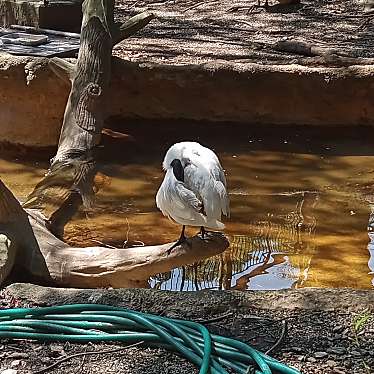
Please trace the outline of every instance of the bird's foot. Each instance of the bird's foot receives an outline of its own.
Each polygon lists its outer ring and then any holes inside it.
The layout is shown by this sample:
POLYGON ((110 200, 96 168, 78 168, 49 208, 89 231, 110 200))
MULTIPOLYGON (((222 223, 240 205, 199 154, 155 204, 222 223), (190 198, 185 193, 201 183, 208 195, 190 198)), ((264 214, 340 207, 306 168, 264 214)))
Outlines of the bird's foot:
POLYGON ((202 239, 205 240, 207 235, 210 232, 208 231, 202 226, 200 229, 200 233, 199 234, 202 239))
POLYGON ((255 12, 255 10, 260 9, 265 9, 267 12, 270 8, 270 6, 268 2, 269 1, 264 1, 266 2, 262 5, 260 1, 261 0, 258 0, 257 4, 251 5, 253 6, 246 7, 247 11, 247 15, 251 13, 255 12))
POLYGON ((185 236, 181 237, 180 237, 177 242, 174 243, 167 251, 167 255, 171 255, 170 254, 172 250, 180 245, 185 244, 187 244, 187 246, 191 247, 191 243, 189 242, 185 236))

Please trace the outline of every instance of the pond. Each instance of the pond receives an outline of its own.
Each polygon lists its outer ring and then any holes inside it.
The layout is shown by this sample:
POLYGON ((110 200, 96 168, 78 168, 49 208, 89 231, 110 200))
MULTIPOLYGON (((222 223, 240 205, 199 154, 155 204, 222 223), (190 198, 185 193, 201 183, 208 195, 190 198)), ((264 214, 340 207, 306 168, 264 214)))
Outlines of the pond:
MULTIPOLYGON (((373 130, 366 128, 257 127, 228 124, 217 125, 202 123, 144 123, 112 121, 112 128, 128 133, 133 139, 105 136, 99 152, 100 170, 105 176, 100 176, 101 188, 95 206, 91 211, 79 213, 66 229, 65 240, 74 245, 87 246, 101 243, 118 247, 158 244, 176 240, 179 236, 181 228, 166 219, 155 207, 155 195, 163 177, 161 163, 168 146, 180 140, 196 140, 216 151, 226 172, 231 204, 231 218, 227 219, 225 232, 230 238, 230 248, 220 255, 155 276, 148 280, 147 287, 172 290, 229 289, 246 290, 260 290, 307 287, 339 287, 370 288, 374 287, 374 244, 369 241, 371 214, 370 201, 374 201, 374 145, 373 130)), ((2 179, 20 200, 24 199, 44 174, 54 150, 16 154, 13 152, 0 152, 0 174, 2 179)), ((187 235, 193 235, 199 228, 188 228, 187 235)))

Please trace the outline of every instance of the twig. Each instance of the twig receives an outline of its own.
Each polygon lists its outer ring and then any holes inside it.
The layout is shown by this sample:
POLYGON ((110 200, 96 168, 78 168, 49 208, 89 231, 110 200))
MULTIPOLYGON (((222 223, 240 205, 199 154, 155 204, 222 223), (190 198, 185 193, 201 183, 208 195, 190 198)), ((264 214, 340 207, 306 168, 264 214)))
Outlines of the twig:
POLYGON ((81 362, 79 369, 75 372, 75 374, 82 373, 83 373, 83 368, 86 360, 87 354, 86 356, 87 352, 87 345, 86 345, 82 361, 81 362))
POLYGON ((133 247, 144 247, 145 245, 145 243, 139 240, 134 240, 133 243, 134 243, 133 247))
POLYGON ((199 2, 187 8, 182 11, 183 13, 198 7, 202 5, 204 5, 204 3, 206 2, 203 1, 199 2))
POLYGON ((218 322, 225 319, 229 317, 231 317, 235 314, 233 312, 229 312, 220 316, 211 318, 210 319, 206 319, 196 320, 195 322, 203 324, 207 324, 211 323, 218 322))
POLYGON ((288 325, 287 320, 282 320, 282 329, 280 337, 278 339, 274 345, 265 352, 266 355, 268 355, 279 347, 283 341, 287 333, 288 325))
POLYGON ((129 224, 128 218, 126 217, 127 228, 126 239, 123 243, 122 248, 125 248, 128 242, 129 238, 130 225, 129 224))
MULTIPOLYGON (((247 10, 247 14, 253 14, 255 9, 265 8, 263 7, 265 6, 254 5, 246 6, 242 5, 244 6, 234 6, 228 9, 227 12, 232 13, 237 12, 241 10, 247 10)), ((261 12, 257 12, 255 13, 259 13, 261 12)))
POLYGON ((136 7, 136 5, 141 1, 139 0, 136 1, 128 7, 128 10, 130 10, 136 7))
POLYGON ((254 25, 249 22, 242 20, 238 20, 238 19, 234 21, 242 24, 244 24, 251 27, 252 29, 254 25))
POLYGON ((235 5, 237 6, 233 6, 228 9, 227 8, 227 12, 235 12, 242 9, 247 10, 252 8, 254 6, 252 5, 249 6, 245 5, 235 5))
MULTIPOLYGON (((371 12, 366 12, 362 14, 352 15, 353 14, 342 15, 340 18, 358 18, 369 18, 374 16, 374 11, 369 11, 371 12)), ((339 16, 338 14, 337 16, 339 16)))
POLYGON ((212 0, 214 1, 207 1, 209 2, 203 1, 199 2, 187 8, 182 11, 183 13, 198 7, 202 5, 205 5, 215 3, 219 1, 216 0, 212 0))
POLYGON ((89 239, 93 242, 101 245, 102 246, 113 249, 119 249, 116 247, 112 246, 108 244, 106 244, 98 240, 94 239, 89 239))
POLYGON ((358 31, 362 29, 369 24, 369 23, 373 21, 374 15, 370 16, 372 17, 367 18, 358 26, 356 30, 358 31))
POLYGON ((149 7, 152 8, 154 6, 162 6, 172 2, 174 2, 174 4, 178 1, 176 0, 166 0, 164 1, 152 3, 149 4, 149 7))
POLYGON ((107 350, 82 352, 70 355, 65 357, 46 367, 42 369, 32 372, 32 374, 41 374, 54 368, 62 363, 67 361, 73 358, 82 356, 100 354, 106 354, 113 353, 129 349, 130 348, 138 346, 144 343, 144 341, 142 341, 123 347, 107 350))
MULTIPOLYGON (((123 243, 122 248, 125 249, 129 241, 129 239, 130 225, 127 217, 126 216, 127 229, 126 238, 124 242, 123 243)), ((145 243, 139 240, 134 240, 133 243, 133 247, 144 247, 145 245, 145 243)))

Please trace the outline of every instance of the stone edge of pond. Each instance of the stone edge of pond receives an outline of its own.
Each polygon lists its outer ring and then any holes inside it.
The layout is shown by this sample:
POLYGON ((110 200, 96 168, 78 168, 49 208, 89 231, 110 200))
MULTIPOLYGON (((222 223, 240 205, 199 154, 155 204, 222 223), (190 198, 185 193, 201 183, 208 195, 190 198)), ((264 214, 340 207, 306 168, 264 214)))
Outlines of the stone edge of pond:
POLYGON ((54 305, 74 303, 95 303, 122 306, 134 309, 157 314, 167 310, 168 314, 195 315, 202 314, 207 315, 227 312, 229 310, 243 310, 247 309, 278 310, 334 311, 360 311, 367 308, 372 309, 374 305, 374 290, 334 289, 309 288, 293 290, 265 291, 222 291, 208 290, 196 292, 177 292, 142 289, 88 289, 56 288, 27 284, 15 283, 5 288, 6 293, 23 304, 38 305, 54 305))
MULTIPOLYGON (((125 119, 162 120, 187 120, 211 122, 247 123, 252 125, 292 125, 341 126, 374 125, 374 107, 372 103, 372 93, 374 86, 374 65, 366 65, 342 67, 309 67, 291 64, 285 65, 266 65, 218 60, 214 62, 191 65, 178 65, 132 62, 114 57, 111 89, 108 95, 108 116, 125 119)), ((2 141, 36 147, 54 146, 57 142, 66 102, 70 87, 50 71, 47 58, 16 56, 0 53, 0 111, 2 115, 0 134, 2 141)))

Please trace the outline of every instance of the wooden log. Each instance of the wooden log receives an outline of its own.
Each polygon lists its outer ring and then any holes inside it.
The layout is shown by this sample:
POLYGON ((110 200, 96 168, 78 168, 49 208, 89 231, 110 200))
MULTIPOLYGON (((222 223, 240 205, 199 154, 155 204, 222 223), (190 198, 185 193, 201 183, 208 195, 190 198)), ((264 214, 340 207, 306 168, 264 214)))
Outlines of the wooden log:
POLYGON ((0 284, 4 281, 15 264, 42 283, 82 288, 111 287, 117 288, 124 287, 135 287, 146 284, 149 277, 158 273, 166 272, 176 267, 204 259, 224 251, 230 245, 227 239, 222 233, 209 233, 204 240, 197 236, 188 239, 187 242, 174 248, 169 255, 169 249, 175 243, 169 243, 161 245, 117 249, 95 246, 96 247, 77 248, 71 247, 56 237, 49 231, 46 221, 40 212, 31 209, 23 210, 20 203, 0 180, 0 223, 3 231, 7 235, 0 235, 0 284))
POLYGON ((114 1, 85 0, 83 4, 83 16, 81 34, 81 44, 76 65, 72 66, 56 59, 52 60, 50 65, 61 77, 61 71, 65 70, 72 81, 72 86, 66 107, 57 151, 47 174, 28 197, 24 204, 24 208, 37 208, 45 215, 53 232, 62 232, 63 228, 55 226, 64 220, 55 220, 56 213, 61 218, 62 212, 70 207, 71 199, 81 198, 86 207, 91 206, 93 199, 93 179, 96 172, 96 165, 94 159, 94 150, 100 139, 101 131, 103 127, 103 111, 105 95, 109 84, 112 45, 111 32, 111 26, 107 20, 113 20, 114 1))
POLYGON ((170 243, 159 245, 129 248, 120 248, 116 249, 97 246, 82 248, 75 248, 70 246, 53 236, 40 220, 34 217, 30 221, 41 250, 46 261, 50 277, 58 285, 82 288, 111 287, 115 288, 144 286, 150 276, 169 271, 180 266, 193 263, 223 252, 230 245, 227 239, 222 233, 210 232, 204 240, 197 236, 188 239, 187 242, 174 248, 169 254, 168 250, 175 243, 170 243))

